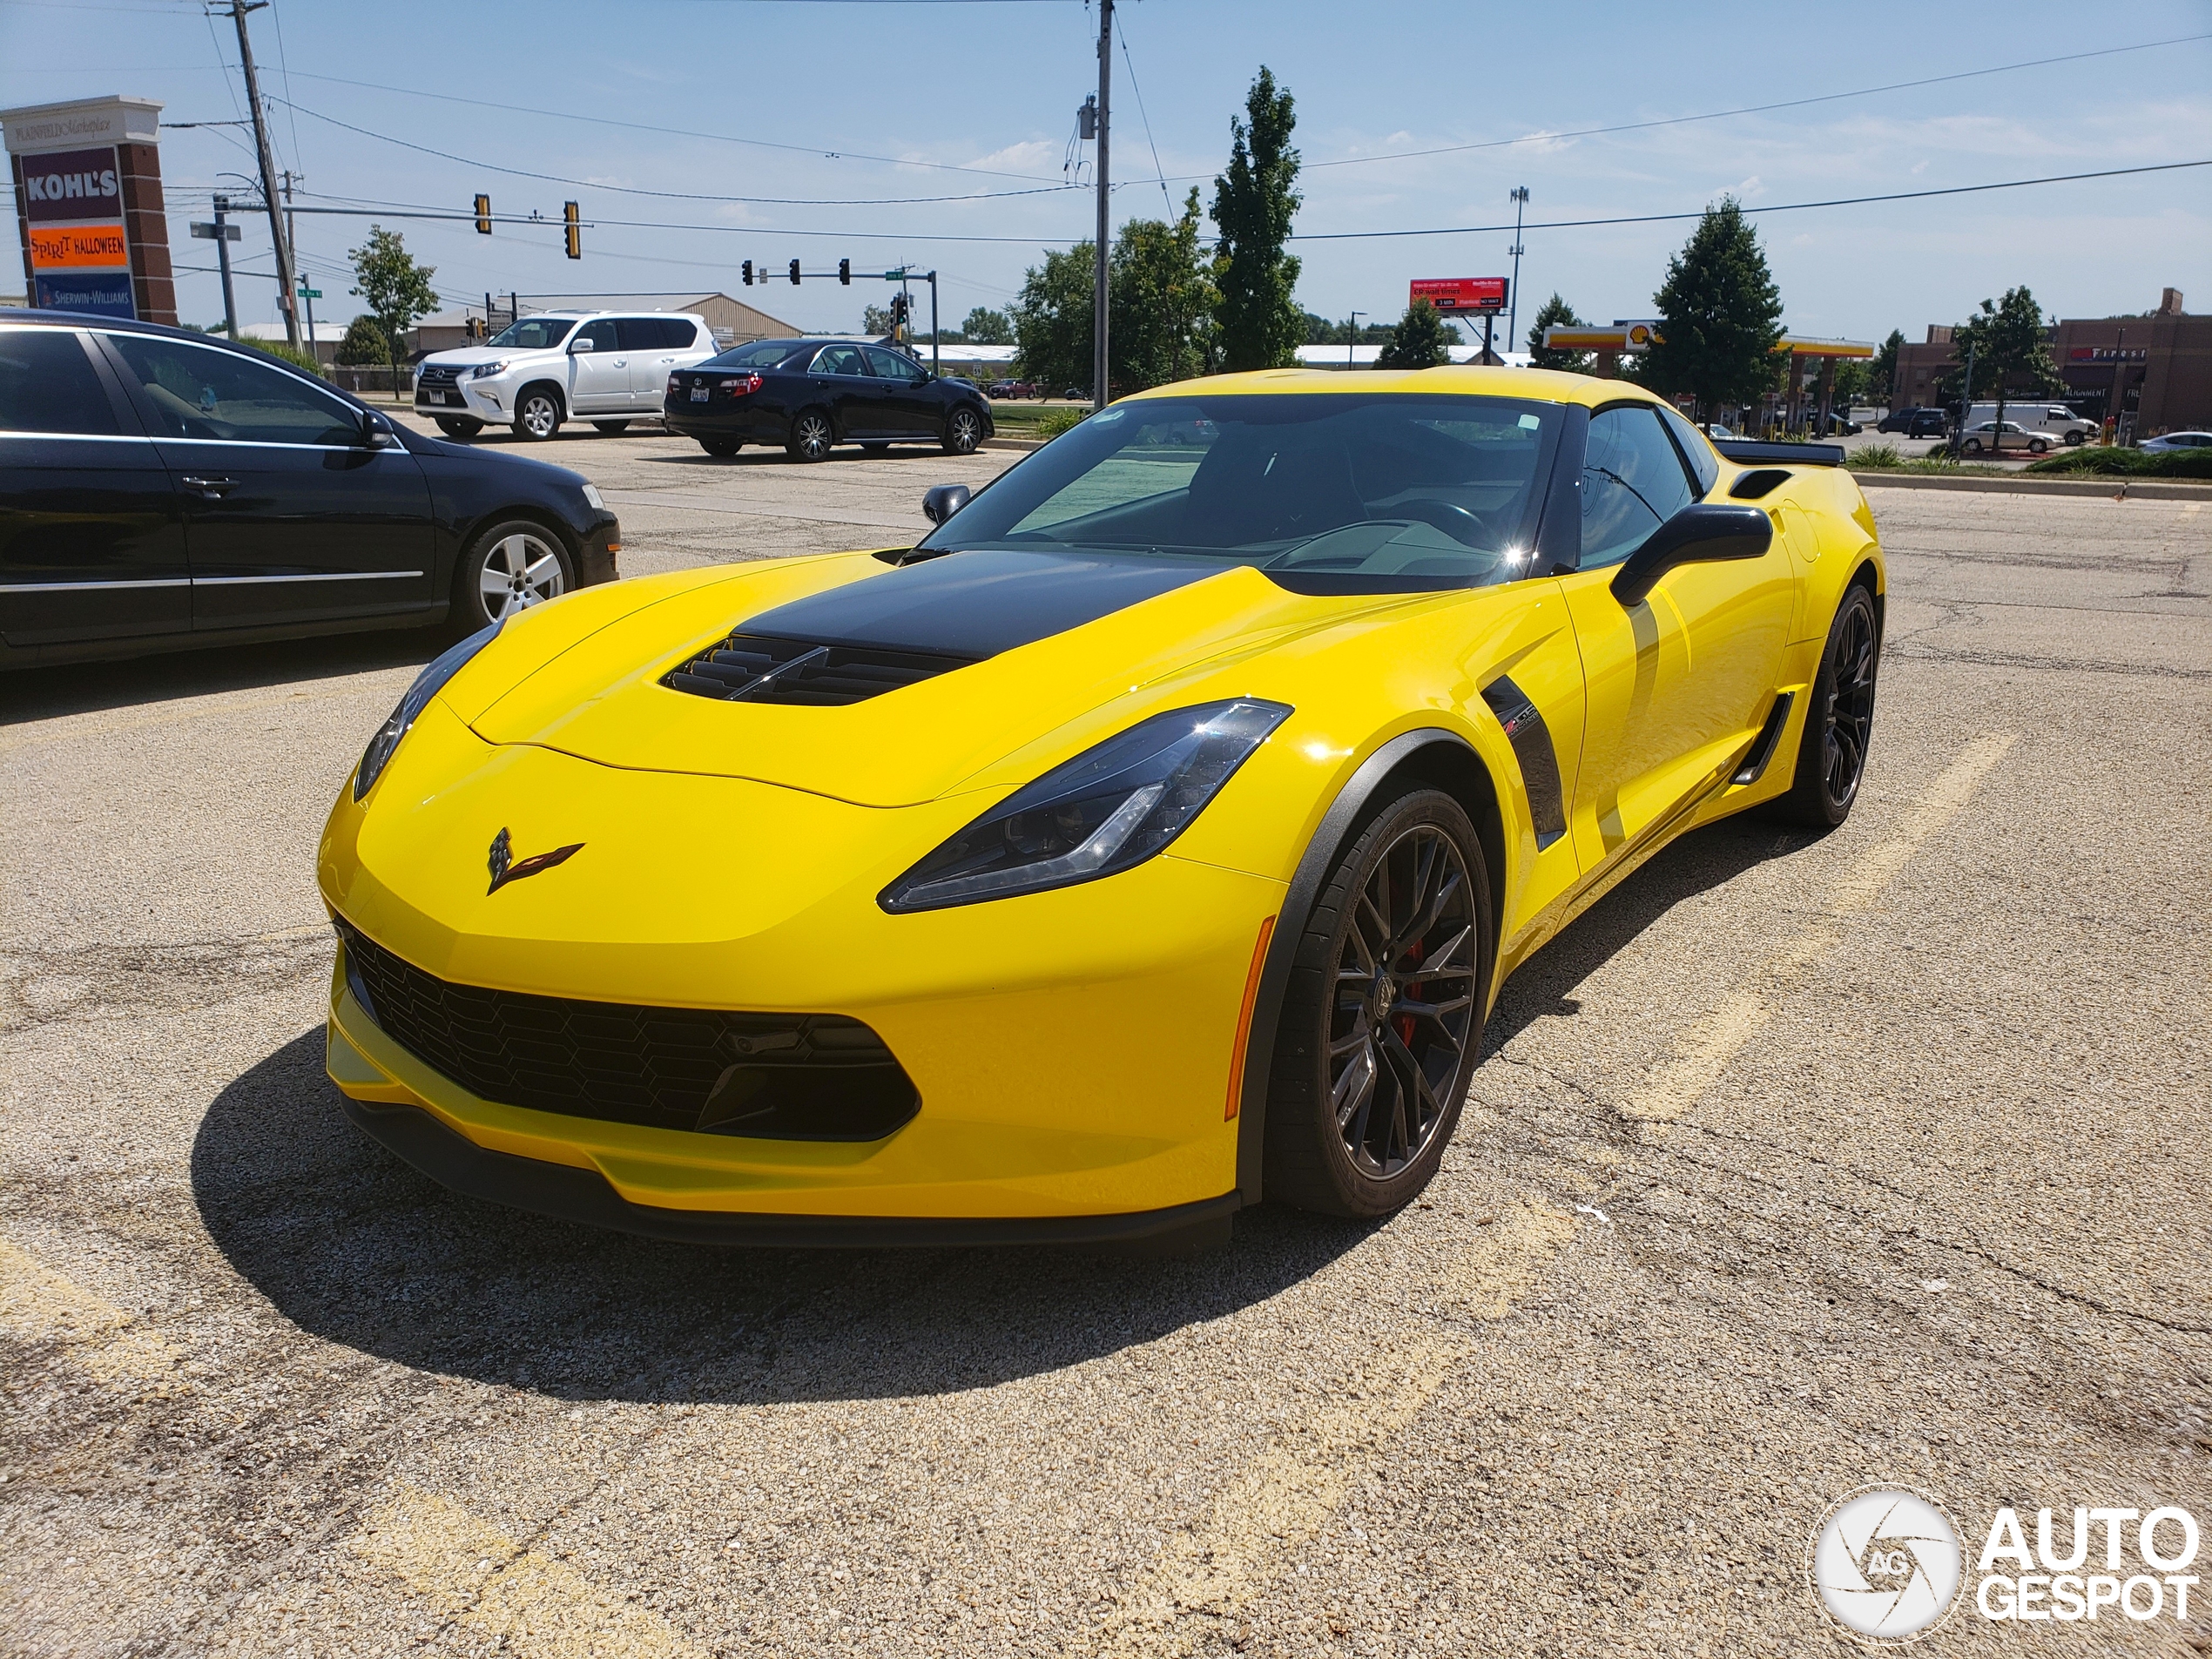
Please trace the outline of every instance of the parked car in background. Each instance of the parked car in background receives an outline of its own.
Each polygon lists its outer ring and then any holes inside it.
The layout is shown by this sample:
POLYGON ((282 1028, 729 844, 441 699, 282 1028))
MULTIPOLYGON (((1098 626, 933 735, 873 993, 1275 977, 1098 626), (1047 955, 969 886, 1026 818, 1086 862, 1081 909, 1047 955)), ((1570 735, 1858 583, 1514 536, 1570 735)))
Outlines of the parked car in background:
POLYGON ((810 337, 752 342, 666 376, 663 414, 669 430, 695 438, 711 455, 732 455, 746 442, 783 447, 795 461, 822 461, 838 443, 856 442, 870 452, 881 453, 893 442, 932 442, 951 454, 971 454, 995 429, 988 401, 972 381, 932 377, 923 365, 889 347, 847 339, 810 337))
POLYGON ((0 667, 106 658, 301 636, 448 623, 469 633, 577 587, 615 579, 619 525, 590 483, 576 473, 517 455, 475 450, 405 429, 346 394, 264 353, 174 328, 44 309, 0 312, 0 667))
POLYGON ((2038 455, 2048 452, 2054 441, 2040 433, 2027 431, 2020 424, 2008 420, 2002 422, 1986 421, 1965 429, 1959 448, 1966 454, 1998 453, 2016 449, 2038 455))
POLYGON ((697 314, 555 311, 523 317, 485 345, 435 353, 425 358, 417 374, 415 407, 452 438, 471 438, 489 424, 509 424, 519 439, 549 439, 570 418, 586 419, 603 433, 620 433, 636 418, 657 416, 669 373, 705 361, 718 349, 706 321, 697 314))
MULTIPOLYGON (((2039 433, 2056 442, 2079 445, 2098 431, 2097 424, 2059 403, 2007 401, 2002 408, 2002 418, 2028 432, 2039 433)), ((1966 419, 1967 429, 2000 418, 2000 409, 1994 401, 1976 402, 1966 419)))
POLYGON ((1891 411, 1878 422, 1878 430, 1883 433, 1898 434, 1909 439, 1939 438, 1948 435, 1950 425, 1947 414, 1941 408, 1925 407, 1911 407, 1891 411))
MULTIPOLYGON (((1842 413, 1831 411, 1819 435, 1857 435, 1863 431, 1862 426, 1842 413)), ((1815 425, 1820 424, 1817 420, 1815 425)))
POLYGON ((2165 434, 2144 441, 2138 446, 2141 450, 2155 453, 2212 450, 2212 432, 2187 430, 2165 434))
POLYGON ((987 394, 994 399, 1015 399, 1041 398, 1043 395, 1041 386, 1034 381, 1014 379, 1006 379, 991 382, 987 394))
POLYGON ((1731 428, 1717 421, 1699 424, 1698 429, 1713 440, 1737 439, 1740 435, 1731 428))

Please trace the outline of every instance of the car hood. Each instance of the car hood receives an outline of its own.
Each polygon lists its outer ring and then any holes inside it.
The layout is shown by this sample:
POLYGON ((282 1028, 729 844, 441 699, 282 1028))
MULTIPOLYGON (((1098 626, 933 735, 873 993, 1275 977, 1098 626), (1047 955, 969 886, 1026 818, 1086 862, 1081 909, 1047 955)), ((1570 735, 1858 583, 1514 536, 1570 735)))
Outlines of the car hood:
POLYGON ((445 350, 430 354, 421 360, 422 365, 446 368, 465 368, 488 362, 516 361, 526 358, 559 356, 560 349, 493 348, 487 346, 445 350))
POLYGON ((905 806, 974 789, 1013 786, 1154 711, 1216 697, 1267 692, 1263 652, 1380 610, 1428 603, 1435 595, 1318 597, 1291 593, 1250 567, 1222 568, 1192 560, 972 550, 894 569, 863 553, 637 583, 635 607, 597 626, 577 610, 570 630, 590 628, 566 644, 543 629, 513 629, 448 691, 448 702, 488 742, 536 745, 610 766, 753 779, 867 806, 905 806), (671 688, 664 679, 732 633, 871 654, 957 659, 927 678, 839 707, 730 701, 671 688))

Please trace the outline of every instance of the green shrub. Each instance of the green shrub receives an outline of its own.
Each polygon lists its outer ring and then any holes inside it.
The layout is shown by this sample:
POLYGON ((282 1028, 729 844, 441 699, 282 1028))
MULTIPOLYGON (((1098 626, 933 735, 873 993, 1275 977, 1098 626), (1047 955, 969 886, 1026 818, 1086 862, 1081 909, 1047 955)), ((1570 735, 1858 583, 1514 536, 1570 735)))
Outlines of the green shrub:
POLYGON ((390 358, 388 341, 374 319, 364 313, 353 320, 336 351, 335 361, 341 365, 385 365, 390 358))
POLYGON ((1863 446, 1851 452, 1847 458, 1847 463, 1851 470, 1895 470, 1902 465, 1905 458, 1894 443, 1878 442, 1863 446))
POLYGON ((1047 411, 1036 423, 1035 429, 1039 436, 1049 440, 1074 428, 1085 418, 1089 411, 1069 408, 1062 408, 1047 411))
POLYGON ((311 352, 304 350, 295 350, 287 344, 275 341, 242 341, 240 342, 319 377, 322 374, 321 366, 311 352))
POLYGON ((2041 475, 2098 475, 2153 478, 2212 479, 2212 450, 2149 452, 2107 445, 2087 445, 2054 455, 2029 465, 2028 472, 2041 475))

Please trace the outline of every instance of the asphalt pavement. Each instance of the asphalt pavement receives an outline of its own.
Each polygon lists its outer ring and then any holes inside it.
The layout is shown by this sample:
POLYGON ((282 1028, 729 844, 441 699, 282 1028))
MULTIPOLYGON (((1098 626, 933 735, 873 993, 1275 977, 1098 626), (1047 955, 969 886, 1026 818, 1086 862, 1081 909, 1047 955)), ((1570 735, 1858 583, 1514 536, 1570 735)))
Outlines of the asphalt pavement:
MULTIPOLYGON (((2212 520, 2200 503, 1885 490, 1874 497, 1893 577, 1871 770, 1850 824, 1825 838, 1737 819, 1689 838, 1629 880, 1509 983, 1445 1170, 1420 1204, 1372 1228, 1261 1210, 1217 1252, 1157 1260, 1038 1251, 768 1252, 698 1249, 591 1231, 451 1197, 353 1130, 320 1068, 331 937, 312 881, 315 834, 361 747, 436 642, 368 636, 21 675, 0 686, 0 1650, 24 1655, 1798 1654, 1844 1650, 1807 1588, 1807 1541, 1831 1501, 1870 1481, 1935 1494, 1976 1549, 1995 1506, 2181 1505, 2212 1521, 2212 1099, 2206 879, 2212 854, 2212 520)), ((925 487, 990 477, 1015 456, 711 460, 677 439, 589 432, 532 449, 587 473, 624 517, 626 572, 897 540, 920 532, 925 487)), ((2176 1653, 2212 1645, 2212 1594, 2188 1620, 1992 1625, 1963 1608, 1921 1645, 1926 1654, 2176 1653)))

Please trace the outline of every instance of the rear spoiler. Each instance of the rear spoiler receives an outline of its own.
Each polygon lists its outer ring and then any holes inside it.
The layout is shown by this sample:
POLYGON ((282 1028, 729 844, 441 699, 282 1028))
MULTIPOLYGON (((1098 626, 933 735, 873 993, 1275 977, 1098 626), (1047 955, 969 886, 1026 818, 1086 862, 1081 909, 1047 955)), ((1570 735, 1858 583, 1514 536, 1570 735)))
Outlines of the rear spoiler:
POLYGON ((1713 439, 1713 448, 1725 459, 1743 464, 1843 466, 1845 452, 1841 445, 1811 443, 1784 443, 1730 439, 1713 439))

